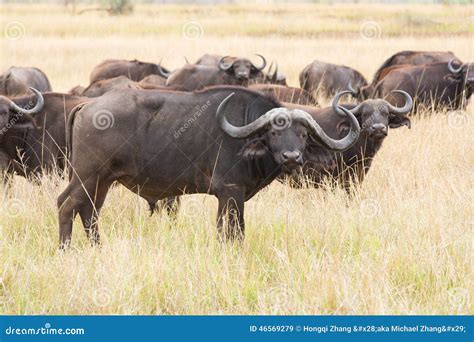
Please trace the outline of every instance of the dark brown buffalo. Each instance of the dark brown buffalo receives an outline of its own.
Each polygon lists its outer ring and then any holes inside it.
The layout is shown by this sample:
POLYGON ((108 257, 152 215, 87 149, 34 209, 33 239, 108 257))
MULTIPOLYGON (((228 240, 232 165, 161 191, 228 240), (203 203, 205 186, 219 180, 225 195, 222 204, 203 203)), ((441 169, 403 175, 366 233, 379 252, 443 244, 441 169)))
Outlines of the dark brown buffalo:
POLYGON ((151 75, 139 82, 136 82, 124 76, 120 76, 109 79, 102 80, 94 82, 82 91, 81 95, 87 97, 98 97, 112 90, 125 89, 160 89, 166 86, 162 85, 156 85, 150 82, 160 83, 157 78, 164 80, 165 79, 157 75, 151 75))
POLYGON ((32 94, 29 88, 34 88, 42 92, 51 91, 51 86, 46 74, 39 69, 31 67, 18 67, 12 66, 2 75, 0 75, 0 95, 4 95, 10 97, 28 94, 32 94))
POLYGON ((451 59, 458 63, 463 63, 450 51, 402 51, 395 54, 388 58, 376 72, 372 81, 373 86, 376 84, 388 73, 383 71, 387 68, 402 64, 411 65, 418 65, 434 63, 441 62, 449 62, 451 59))
POLYGON ((340 91, 348 89, 349 84, 353 89, 357 90, 362 87, 367 86, 367 82, 361 73, 356 70, 346 66, 328 63, 315 60, 302 70, 299 76, 300 86, 307 91, 316 96, 321 96, 326 98, 330 98, 340 91))
MULTIPOLYGON (((223 56, 215 54, 205 54, 199 58, 194 64, 200 65, 213 66, 218 66, 219 62, 223 56)), ((226 60, 227 59, 230 60, 234 60, 238 58, 236 57, 227 56, 226 60)), ((192 63, 188 63, 186 60, 186 64, 190 64, 192 63)))
POLYGON ((94 68, 90 76, 90 84, 100 80, 108 79, 120 76, 124 76, 134 81, 140 81, 148 75, 158 75, 166 78, 170 71, 158 64, 144 62, 136 60, 120 60, 110 59, 102 62, 94 68))
POLYGON ((452 60, 458 63, 462 63, 452 52, 448 51, 445 52, 441 51, 401 51, 388 58, 376 72, 370 85, 361 88, 358 97, 363 100, 374 96, 374 90, 377 84, 387 75, 393 70, 406 67, 412 65, 420 65, 441 62, 448 62, 452 60))
POLYGON ((93 243, 99 241, 97 218, 111 184, 116 180, 151 203, 169 197, 185 194, 202 193, 215 195, 219 201, 217 224, 220 236, 226 238, 244 238, 244 202, 252 197, 282 172, 290 172, 301 166, 304 161, 303 154, 308 144, 319 144, 330 150, 341 151, 348 148, 357 140, 359 127, 356 118, 348 112, 353 121, 347 136, 339 140, 330 139, 307 112, 299 110, 287 110, 277 101, 260 93, 238 87, 214 87, 200 92, 191 93, 167 91, 122 90, 110 92, 86 105, 77 107, 69 116, 67 132, 71 155, 72 177, 68 186, 58 199, 60 235, 61 247, 70 244, 74 216, 79 213, 88 236, 93 243), (113 125, 97 127, 98 117, 101 113, 108 116, 113 125))
POLYGON ((166 78, 159 75, 149 75, 141 80, 139 83, 140 86, 148 87, 151 86, 165 87, 166 85, 166 78))
POLYGON ((185 91, 192 91, 201 89, 215 85, 233 85, 246 86, 250 83, 264 79, 264 75, 262 71, 266 65, 266 61, 263 56, 258 55, 262 60, 262 64, 259 66, 254 65, 249 59, 226 56, 220 58, 216 65, 211 65, 213 60, 219 56, 215 55, 204 55, 198 62, 202 64, 188 64, 172 73, 167 80, 166 85, 175 89, 185 91))
POLYGON ((304 105, 317 106, 318 104, 317 100, 308 92, 300 88, 286 86, 273 84, 256 84, 248 86, 249 88, 263 93, 269 95, 271 95, 278 99, 281 102, 286 102, 304 105))
POLYGON ((456 65, 454 61, 444 62, 405 67, 393 70, 382 79, 376 86, 374 90, 374 96, 386 98, 391 104, 398 105, 404 100, 400 96, 392 93, 393 90, 398 89, 403 90, 410 94, 413 98, 416 106, 428 107, 432 109, 442 108, 451 109, 462 109, 473 92, 474 82, 474 63, 458 64, 456 65))
POLYGON ((54 170, 63 170, 66 163, 66 146, 65 127, 69 112, 78 104, 88 99, 65 94, 53 93, 42 94, 36 90, 32 89, 35 95, 14 98, 13 101, 0 95, 0 148, 7 157, 9 163, 7 171, 10 175, 14 173, 22 176, 36 178, 44 172, 50 172, 54 170))
MULTIPOLYGON (((320 158, 321 154, 316 151, 312 153, 313 158, 307 158, 301 172, 298 176, 293 175, 290 184, 301 186, 308 179, 312 185, 318 186, 323 182, 334 182, 348 191, 352 183, 356 185, 362 183, 371 166, 373 159, 381 147, 384 140, 388 134, 389 128, 397 128, 403 126, 410 128, 410 119, 406 116, 412 108, 413 101, 409 94, 398 90, 406 102, 403 107, 399 108, 393 106, 388 102, 382 99, 369 99, 357 105, 341 105, 353 113, 357 119, 361 128, 359 138, 353 146, 341 153, 332 153, 332 162, 320 158)), ((339 98, 349 92, 345 91, 335 95, 331 107, 317 109, 306 106, 288 105, 287 106, 301 109, 308 112, 328 134, 335 139, 345 136, 349 132, 350 123, 343 115, 338 104, 339 98)))
POLYGON ((80 85, 76 85, 67 92, 67 94, 72 95, 81 96, 86 88, 85 87, 80 85))
POLYGON ((120 76, 109 79, 106 79, 95 82, 91 84, 82 92, 82 96, 91 97, 98 97, 112 90, 117 89, 141 89, 138 83, 132 80, 125 76, 120 76))
MULTIPOLYGON (((287 85, 286 80, 286 76, 278 71, 278 67, 277 63, 272 62, 267 72, 262 74, 259 79, 258 76, 255 80, 256 83, 266 83, 283 85, 287 85)), ((197 60, 195 64, 199 65, 214 66, 218 66, 220 61, 224 58, 226 63, 233 63, 240 58, 237 57, 227 56, 224 57, 220 55, 212 54, 205 54, 197 60)))

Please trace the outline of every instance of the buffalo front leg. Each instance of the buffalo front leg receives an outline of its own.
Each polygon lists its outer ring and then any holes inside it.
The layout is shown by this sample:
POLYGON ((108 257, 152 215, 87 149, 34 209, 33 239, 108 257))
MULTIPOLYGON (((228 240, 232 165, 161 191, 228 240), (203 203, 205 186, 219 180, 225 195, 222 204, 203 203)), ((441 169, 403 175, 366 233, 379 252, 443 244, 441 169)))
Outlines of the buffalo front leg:
POLYGON ((220 241, 243 241, 245 233, 244 212, 245 190, 238 188, 233 190, 226 189, 217 195, 218 199, 218 207, 217 224, 218 236, 220 241))

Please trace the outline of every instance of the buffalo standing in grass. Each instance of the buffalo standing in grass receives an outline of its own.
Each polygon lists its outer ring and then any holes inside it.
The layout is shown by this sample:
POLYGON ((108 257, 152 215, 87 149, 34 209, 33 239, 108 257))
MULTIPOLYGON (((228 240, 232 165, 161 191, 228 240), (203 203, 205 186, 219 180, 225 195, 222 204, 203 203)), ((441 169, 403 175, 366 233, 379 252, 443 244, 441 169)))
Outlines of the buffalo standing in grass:
MULTIPOLYGON (((263 70, 260 78, 257 77, 255 80, 256 83, 275 84, 282 85, 287 85, 286 80, 286 76, 278 71, 278 67, 277 63, 272 62, 267 72, 263 74, 263 70)), ((205 54, 196 61, 195 65, 218 66, 221 60, 224 59, 228 63, 232 63, 239 59, 238 57, 224 56, 212 54, 205 54)))
POLYGON ((120 76, 124 76, 134 81, 138 82, 147 76, 152 75, 157 75, 166 79, 170 72, 159 64, 143 62, 136 60, 120 60, 110 59, 102 62, 93 69, 90 76, 90 84, 100 80, 108 79, 120 76))
POLYGON ((422 106, 434 109, 442 108, 454 110, 463 108, 472 94, 474 86, 474 63, 469 63, 458 65, 452 60, 449 63, 443 62, 412 66, 391 70, 376 86, 374 90, 374 96, 384 98, 394 105, 399 105, 403 100, 399 95, 391 93, 396 89, 404 90, 414 98, 416 106, 422 106))
POLYGON ((351 126, 348 135, 339 140, 330 139, 307 112, 299 110, 288 110, 272 98, 247 89, 236 87, 215 87, 199 92, 191 93, 163 91, 123 90, 110 92, 90 103, 76 108, 70 115, 67 128, 72 167, 70 183, 58 199, 60 236, 60 244, 64 247, 70 243, 73 220, 78 212, 89 238, 94 243, 99 242, 97 218, 111 184, 116 180, 151 203, 165 198, 184 194, 203 193, 215 195, 219 202, 217 225, 221 237, 228 239, 242 239, 244 235, 244 203, 266 186, 282 172, 292 172, 304 163, 303 154, 308 144, 317 144, 334 151, 342 151, 350 147, 358 138, 359 126, 356 118, 346 110, 351 120, 351 126), (97 122, 108 122, 114 124, 97 127, 97 122))
POLYGON ((52 91, 50 83, 45 73, 38 68, 26 67, 18 67, 12 66, 2 75, 0 75, 0 95, 11 97, 20 95, 31 94, 30 88, 34 88, 42 92, 52 91))
POLYGON ((66 146, 65 127, 68 116, 73 107, 88 99, 65 94, 53 93, 42 94, 36 90, 32 89, 35 95, 19 97, 12 100, 0 95, 0 148, 7 157, 8 163, 7 174, 11 175, 15 173, 22 176, 36 178, 44 172, 50 172, 56 170, 63 170, 66 164, 66 146))
POLYGON ((245 58, 241 58, 224 56, 218 61, 217 65, 209 65, 213 55, 208 55, 209 60, 202 58, 202 64, 187 64, 183 67, 173 72, 168 79, 166 85, 175 89, 185 91, 192 91, 215 85, 233 85, 246 86, 251 83, 255 83, 261 80, 265 77, 262 71, 266 65, 266 61, 264 57, 260 55, 263 64, 257 66, 249 60, 245 58))
POLYGON ((359 138, 353 146, 341 153, 333 153, 333 161, 328 163, 327 158, 320 161, 318 153, 312 152, 313 159, 308 158, 303 166, 301 175, 291 177, 291 183, 296 186, 301 186, 305 180, 310 180, 312 184, 317 186, 324 180, 334 181, 348 191, 351 184, 360 184, 369 170, 376 154, 381 147, 384 140, 388 134, 389 128, 393 129, 404 126, 410 127, 410 119, 406 116, 412 110, 413 100, 408 93, 396 90, 405 100, 404 106, 399 108, 382 99, 373 99, 367 100, 357 105, 338 105, 339 99, 342 95, 349 93, 349 91, 340 92, 334 97, 331 107, 321 109, 317 109, 305 106, 287 105, 307 111, 330 136, 336 139, 344 136, 349 132, 350 123, 345 117, 341 107, 351 111, 358 121, 361 128, 359 138))
POLYGON ((327 63, 315 60, 302 70, 299 76, 300 86, 310 93, 316 96, 321 96, 326 98, 330 98, 340 91, 345 90, 350 85, 357 91, 361 88, 367 86, 367 82, 361 73, 356 70, 346 66, 327 63))
POLYGON ((360 99, 366 99, 374 96, 373 93, 376 85, 388 74, 393 70, 413 65, 420 65, 441 62, 448 62, 452 60, 457 62, 459 64, 463 64, 451 51, 401 51, 388 58, 375 73, 372 81, 370 85, 361 88, 359 94, 358 93, 360 99))

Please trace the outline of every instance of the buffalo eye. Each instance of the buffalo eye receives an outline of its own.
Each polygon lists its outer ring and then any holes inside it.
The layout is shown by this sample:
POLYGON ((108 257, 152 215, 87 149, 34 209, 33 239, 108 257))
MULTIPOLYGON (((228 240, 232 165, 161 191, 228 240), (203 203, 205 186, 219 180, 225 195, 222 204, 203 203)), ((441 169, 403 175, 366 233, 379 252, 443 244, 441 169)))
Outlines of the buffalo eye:
POLYGON ((274 136, 278 135, 277 134, 275 131, 271 131, 271 135, 274 136))

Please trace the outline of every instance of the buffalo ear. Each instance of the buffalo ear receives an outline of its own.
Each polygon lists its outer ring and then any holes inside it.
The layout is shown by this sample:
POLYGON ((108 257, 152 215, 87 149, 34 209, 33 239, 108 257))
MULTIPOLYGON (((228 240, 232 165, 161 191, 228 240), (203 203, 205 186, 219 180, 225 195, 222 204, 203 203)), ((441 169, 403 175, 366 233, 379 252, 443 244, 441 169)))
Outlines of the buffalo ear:
POLYGON ((239 152, 238 155, 241 155, 244 159, 248 159, 249 160, 258 158, 262 157, 269 151, 266 144, 265 140, 262 138, 256 138, 245 143, 245 144, 239 152))
POLYGON ((389 127, 392 128, 397 128, 403 126, 407 126, 410 130, 411 126, 411 122, 409 118, 405 116, 393 115, 392 115, 389 120, 389 127))
POLYGON ((452 82, 461 82, 463 81, 462 74, 461 76, 458 74, 448 74, 443 77, 444 79, 444 80, 452 82))
POLYGON ((340 120, 342 121, 338 123, 336 127, 338 132, 344 134, 346 134, 350 129, 350 123, 345 120, 340 120))

